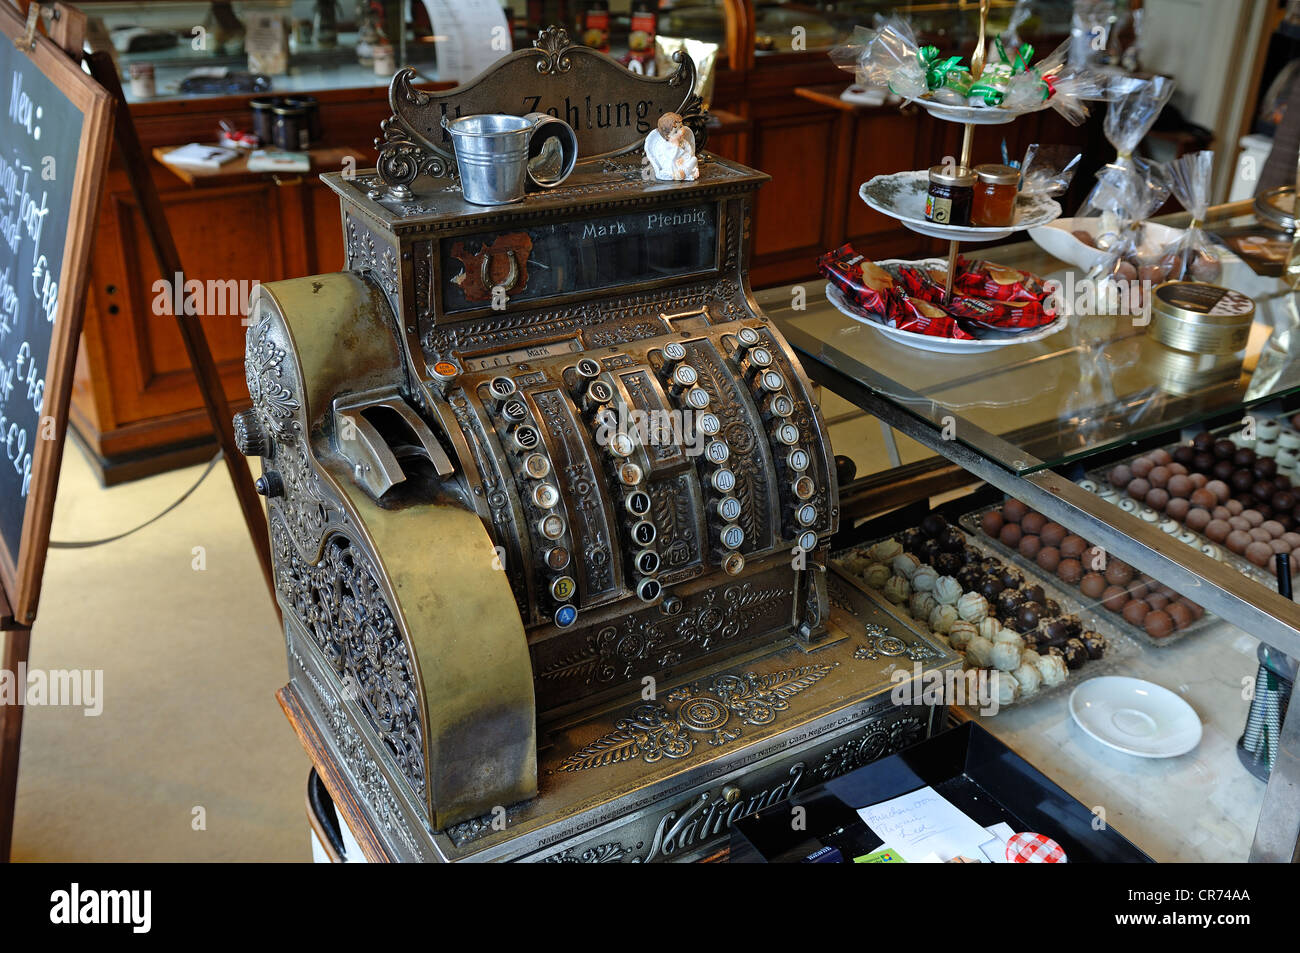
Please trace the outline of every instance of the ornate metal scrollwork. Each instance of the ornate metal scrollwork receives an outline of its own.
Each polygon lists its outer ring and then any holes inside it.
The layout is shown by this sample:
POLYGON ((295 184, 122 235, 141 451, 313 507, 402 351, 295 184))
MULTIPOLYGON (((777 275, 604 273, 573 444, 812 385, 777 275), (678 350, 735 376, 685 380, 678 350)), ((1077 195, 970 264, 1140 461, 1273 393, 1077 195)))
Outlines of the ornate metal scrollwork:
POLYGON ((415 793, 423 798, 425 786, 425 764, 417 680, 408 649, 369 560, 346 539, 335 535, 327 541, 321 560, 313 565, 301 559, 289 541, 287 529, 278 518, 272 518, 270 528, 276 567, 276 588, 340 680, 344 699, 358 703, 415 793))
MULTIPOLYGON (((409 186, 420 176, 425 175, 440 178, 455 178, 457 174, 455 162, 418 134, 395 112, 390 118, 381 122, 381 136, 374 141, 379 154, 376 170, 378 178, 387 188, 389 197, 396 199, 410 199, 413 194, 409 186)), ((410 86, 410 79, 416 74, 413 68, 405 67, 396 74, 390 87, 390 100, 401 97, 415 103, 428 99, 427 95, 410 86)), ((372 189, 369 193, 373 199, 382 196, 382 190, 372 189)))
POLYGON ((551 26, 541 31, 533 45, 542 55, 537 64, 537 71, 544 75, 569 72, 572 68, 572 61, 566 52, 572 45, 566 29, 556 26, 551 26))

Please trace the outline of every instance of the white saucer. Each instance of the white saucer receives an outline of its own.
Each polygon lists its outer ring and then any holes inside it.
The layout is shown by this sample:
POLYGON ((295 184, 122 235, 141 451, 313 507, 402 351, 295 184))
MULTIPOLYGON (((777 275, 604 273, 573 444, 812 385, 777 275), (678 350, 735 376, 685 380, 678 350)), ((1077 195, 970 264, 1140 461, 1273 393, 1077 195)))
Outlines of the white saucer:
POLYGON ((1101 676, 1084 681, 1071 694, 1069 707, 1075 722, 1089 735, 1108 747, 1140 757, 1165 758, 1182 755, 1195 748, 1202 737, 1202 725, 1195 711, 1183 698, 1171 691, 1148 681, 1124 676, 1101 676))
POLYGON ((936 223, 927 219, 925 213, 929 184, 929 170, 917 170, 877 176, 860 186, 859 196, 873 209, 898 220, 906 227, 928 237, 976 242, 1000 240, 1018 231, 1047 225, 1061 216, 1061 206, 1049 197, 1035 194, 1020 194, 1016 201, 1013 225, 1006 227, 962 226, 936 223))

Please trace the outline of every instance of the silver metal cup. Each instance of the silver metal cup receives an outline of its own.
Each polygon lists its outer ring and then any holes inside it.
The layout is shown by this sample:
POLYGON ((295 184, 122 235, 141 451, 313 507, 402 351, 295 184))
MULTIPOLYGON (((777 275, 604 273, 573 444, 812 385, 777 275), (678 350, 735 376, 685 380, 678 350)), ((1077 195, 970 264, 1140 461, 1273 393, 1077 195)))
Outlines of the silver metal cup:
POLYGON ((577 159, 576 135, 567 123, 542 112, 523 117, 501 114, 482 114, 441 121, 452 139, 465 200, 473 204, 492 206, 516 203, 524 198, 528 181, 547 189, 559 184, 571 173, 577 159))

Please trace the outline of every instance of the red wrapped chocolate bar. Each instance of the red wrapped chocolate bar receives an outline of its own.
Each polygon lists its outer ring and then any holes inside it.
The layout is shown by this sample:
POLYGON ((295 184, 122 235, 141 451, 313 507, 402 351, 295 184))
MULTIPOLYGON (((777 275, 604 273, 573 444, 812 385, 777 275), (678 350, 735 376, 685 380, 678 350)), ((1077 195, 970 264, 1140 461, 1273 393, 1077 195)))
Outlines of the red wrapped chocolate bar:
POLYGON ((900 294, 891 295, 892 307, 888 317, 889 323, 895 328, 915 333, 958 340, 973 340, 974 336, 966 332, 940 307, 922 299, 900 294))
POLYGON ((853 249, 852 244, 847 244, 825 254, 818 261, 819 271, 839 289, 850 303, 864 310, 884 316, 889 313, 889 300, 893 295, 895 284, 890 274, 853 249))
POLYGON ((995 330, 1007 332, 1037 328, 1054 319, 1046 313, 1039 298, 1033 297, 1024 302, 992 300, 963 293, 957 290, 961 285, 962 277, 960 273, 954 283, 954 293, 949 301, 944 302, 943 271, 930 271, 910 265, 901 265, 896 268, 898 283, 902 292, 940 307, 951 317, 995 330))

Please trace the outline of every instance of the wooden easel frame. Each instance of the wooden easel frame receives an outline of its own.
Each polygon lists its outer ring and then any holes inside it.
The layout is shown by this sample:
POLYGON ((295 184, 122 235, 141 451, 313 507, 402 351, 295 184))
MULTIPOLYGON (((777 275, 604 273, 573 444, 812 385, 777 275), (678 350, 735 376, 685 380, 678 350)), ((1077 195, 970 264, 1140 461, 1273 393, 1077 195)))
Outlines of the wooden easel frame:
MULTIPOLYGON (((172 281, 185 272, 123 94, 115 63, 106 52, 83 55, 87 16, 72 6, 54 3, 46 37, 36 34, 29 55, 86 116, 79 148, 79 165, 68 229, 76 237, 65 249, 60 288, 73 290, 74 296, 62 303, 48 365, 51 369, 47 391, 56 404, 43 408, 54 415, 58 436, 33 454, 33 485, 48 479, 51 491, 40 500, 29 499, 18 560, 11 562, 0 546, 0 632, 5 636, 0 667, 15 674, 29 656, 30 634, 44 567, 59 467, 66 435, 74 356, 82 325, 92 229, 85 222, 96 214, 111 146, 116 141, 161 273, 172 281), (81 166, 97 149, 101 155, 83 178, 81 166), (81 66, 83 57, 99 89, 86 83, 81 66), (7 594, 16 592, 17 611, 11 611, 7 594)), ((245 460, 235 446, 231 412, 198 316, 179 312, 175 317, 274 605, 278 613, 265 515, 245 460)), ((24 705, 0 706, 0 862, 7 862, 10 856, 24 705)), ((23 32, 15 32, 16 12, 7 0, 0 0, 0 31, 10 43, 23 32)))

